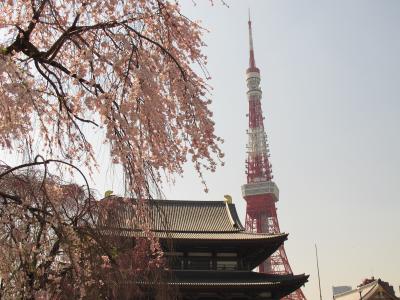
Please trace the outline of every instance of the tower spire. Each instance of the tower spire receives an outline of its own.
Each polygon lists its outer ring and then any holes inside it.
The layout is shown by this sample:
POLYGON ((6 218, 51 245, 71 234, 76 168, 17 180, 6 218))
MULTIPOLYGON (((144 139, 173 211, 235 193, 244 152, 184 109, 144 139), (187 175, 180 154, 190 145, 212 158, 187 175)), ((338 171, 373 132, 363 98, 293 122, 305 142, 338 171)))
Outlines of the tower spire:
POLYGON ((250 56, 249 65, 249 69, 255 69, 256 67, 255 63, 254 50, 253 44, 252 29, 251 23, 250 8, 249 11, 248 27, 249 33, 249 46, 250 56))
POLYGON ((247 183, 269 181, 273 179, 271 165, 269 161, 269 152, 265 130, 261 105, 262 92, 260 86, 261 77, 260 74, 260 70, 256 67, 255 62, 252 31, 250 14, 249 10, 249 21, 248 19, 250 53, 249 68, 247 69, 246 76, 248 90, 247 93, 249 104, 249 122, 248 137, 249 141, 248 146, 247 173, 247 183))

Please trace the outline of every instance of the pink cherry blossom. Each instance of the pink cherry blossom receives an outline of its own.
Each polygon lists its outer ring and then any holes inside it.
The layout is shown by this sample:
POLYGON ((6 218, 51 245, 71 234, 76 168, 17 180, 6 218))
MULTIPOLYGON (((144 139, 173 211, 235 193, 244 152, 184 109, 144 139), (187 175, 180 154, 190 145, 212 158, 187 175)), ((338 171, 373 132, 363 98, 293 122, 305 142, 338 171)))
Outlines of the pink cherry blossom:
POLYGON ((204 169, 214 171, 222 155, 219 145, 222 141, 215 134, 210 107, 209 88, 202 74, 197 74, 193 68, 196 64, 205 71, 206 58, 202 53, 202 30, 200 26, 183 15, 178 3, 165 0, 132 1, 124 0, 66 0, 15 0, 0 3, 0 30, 5 38, 0 53, 0 144, 2 148, 26 153, 38 148, 41 154, 73 162, 83 162, 90 168, 96 167, 96 152, 86 135, 93 128, 104 128, 104 142, 111 146, 110 161, 123 166, 127 188, 139 197, 149 197, 148 183, 160 184, 160 170, 168 174, 181 173, 188 154, 201 177, 204 169))

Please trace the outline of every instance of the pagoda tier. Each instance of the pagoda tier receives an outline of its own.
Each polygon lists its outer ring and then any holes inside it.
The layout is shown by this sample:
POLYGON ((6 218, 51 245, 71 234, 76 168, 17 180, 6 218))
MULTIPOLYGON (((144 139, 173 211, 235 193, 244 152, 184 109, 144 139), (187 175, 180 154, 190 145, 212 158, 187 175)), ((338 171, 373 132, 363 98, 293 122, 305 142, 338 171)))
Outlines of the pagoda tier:
POLYGON ((178 288, 184 296, 183 299, 187 300, 212 299, 216 300, 237 299, 245 300, 256 299, 279 299, 299 288, 304 284, 305 276, 303 275, 292 276, 284 275, 272 275, 259 273, 248 271, 223 271, 181 270, 175 270, 173 276, 169 281, 168 285, 178 288))

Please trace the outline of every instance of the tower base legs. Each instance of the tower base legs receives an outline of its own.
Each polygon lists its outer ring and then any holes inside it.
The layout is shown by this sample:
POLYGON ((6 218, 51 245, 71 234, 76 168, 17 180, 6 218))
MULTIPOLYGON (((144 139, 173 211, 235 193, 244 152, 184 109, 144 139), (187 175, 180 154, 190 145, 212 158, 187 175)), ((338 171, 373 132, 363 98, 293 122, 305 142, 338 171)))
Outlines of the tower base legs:
MULTIPOLYGON (((268 233, 275 234, 280 233, 279 225, 276 213, 275 202, 270 207, 269 212, 263 212, 251 213, 247 212, 246 217, 246 221, 245 226, 247 231, 255 232, 260 233, 268 233)), ((286 253, 283 244, 275 253, 270 256, 267 261, 263 262, 259 267, 259 272, 262 273, 278 274, 280 275, 289 274, 293 274, 292 270, 288 261, 286 253)), ((285 297, 281 299, 285 300, 306 300, 306 299, 301 289, 299 289, 285 297)))

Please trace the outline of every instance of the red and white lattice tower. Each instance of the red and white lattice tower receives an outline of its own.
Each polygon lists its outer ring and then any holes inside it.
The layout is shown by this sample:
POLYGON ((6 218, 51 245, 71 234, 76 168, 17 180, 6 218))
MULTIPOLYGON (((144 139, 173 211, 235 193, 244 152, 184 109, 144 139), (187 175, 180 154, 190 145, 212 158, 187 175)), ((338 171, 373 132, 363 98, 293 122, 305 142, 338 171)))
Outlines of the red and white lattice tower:
MULTIPOLYGON (((245 226, 248 231, 273 234, 280 233, 280 230, 277 216, 276 203, 279 199, 279 191, 277 185, 273 182, 272 169, 269 159, 269 152, 266 133, 264 129, 261 101, 262 93, 260 87, 260 70, 256 67, 254 54, 251 23, 250 18, 248 22, 249 30, 250 58, 249 67, 246 73, 248 91, 247 95, 249 103, 249 122, 247 151, 248 157, 246 163, 247 183, 242 186, 242 194, 247 203, 246 212, 245 226)), ((283 244, 271 257, 259 266, 259 272, 265 273, 282 274, 293 274, 285 252, 283 244)), ((283 299, 298 300, 306 299, 300 288, 299 289, 283 299)))

